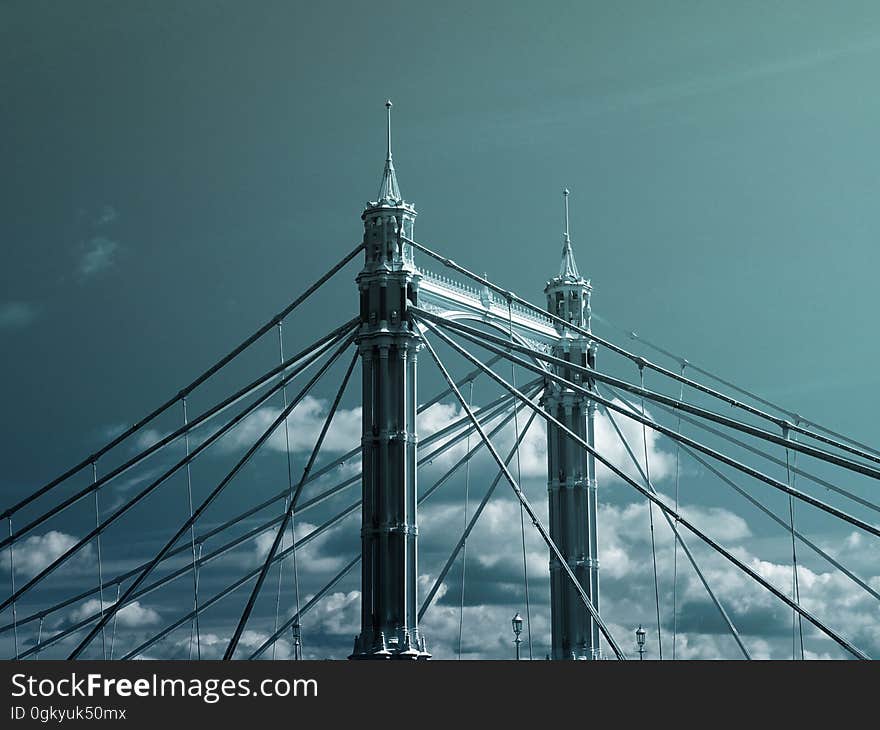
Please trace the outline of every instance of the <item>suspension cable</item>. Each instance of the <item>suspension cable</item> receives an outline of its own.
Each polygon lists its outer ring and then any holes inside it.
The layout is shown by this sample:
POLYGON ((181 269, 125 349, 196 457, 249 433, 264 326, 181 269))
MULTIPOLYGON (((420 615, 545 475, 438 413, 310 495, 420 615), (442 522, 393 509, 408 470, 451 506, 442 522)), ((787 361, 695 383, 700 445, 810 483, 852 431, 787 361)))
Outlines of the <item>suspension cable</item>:
MULTIPOLYGON (((789 519, 792 555, 792 597, 795 602, 800 603, 796 541, 795 536, 795 510, 793 498, 790 493, 788 497, 789 507, 789 519)), ((804 660, 803 626, 800 615, 793 611, 792 616, 792 659, 796 659, 796 635, 800 634, 800 644, 801 660, 804 660)), ((785 453, 787 482, 789 486, 793 487, 793 476, 790 463, 790 451, 786 448, 785 453)), ((787 429, 783 429, 784 436, 788 437, 787 429)))
MULTIPOLYGON (((76 633, 99 618, 99 613, 95 612, 47 639, 41 646, 33 647, 22 654, 23 658, 76 633)), ((354 503, 337 515, 316 528, 299 541, 298 548, 305 546, 343 519, 354 513, 360 504, 354 503)), ((170 576, 164 577, 128 596, 121 599, 121 608, 179 577, 189 571, 187 567, 170 576)), ((224 553, 236 545, 262 534, 268 528, 265 524, 245 536, 199 559, 202 564, 206 563, 224 553)), ((259 568, 255 568, 225 591, 204 602, 200 603, 199 612, 204 613, 216 602, 259 573, 259 568)), ((181 619, 156 636, 156 640, 187 622, 192 620, 194 611, 190 611, 181 619)), ((292 552, 292 547, 284 550, 276 556, 276 560, 282 560, 292 552)), ((123 659, 130 658, 127 654, 123 659)))
MULTIPOLYGON (((343 378, 303 472, 301 479, 291 497, 283 519, 260 573, 236 628, 224 654, 224 660, 231 660, 258 597, 266 576, 271 566, 271 560, 278 551, 290 520, 310 471, 317 458, 329 428, 343 396, 359 356, 359 352, 355 350, 347 370, 343 378)), ((285 420, 290 413, 284 408, 285 420)))
MULTIPOLYGON (((295 365, 294 377, 313 361, 319 349, 324 353, 337 341, 339 336, 354 327, 360 320, 356 317, 290 358, 281 366, 274 367, 265 374, 216 406, 189 422, 188 427, 179 429, 160 440, 124 464, 101 477, 96 484, 91 484, 46 512, 9 537, 0 541, 0 549, 17 540, 36 528, 45 521, 65 510, 73 504, 120 475, 160 449, 168 445, 184 433, 204 424, 210 419, 234 405, 279 373, 295 365)), ((359 445, 313 473, 310 481, 319 478, 341 464, 357 455, 360 450, 359 445)), ((418 412, 421 413, 450 393, 448 388, 434 396, 431 400, 419 407, 418 412)), ((260 405, 276 391, 277 387, 261 396, 260 405)), ((458 382, 465 383, 468 377, 476 377, 473 373, 458 382)), ((283 499, 287 492, 282 492, 277 499, 283 499)), ((457 423, 465 423, 468 419, 462 418, 457 423)), ((496 357, 491 362, 497 361, 501 357, 496 357)))
MULTIPOLYGON (((188 529, 190 524, 200 516, 248 462, 257 450, 270 438, 281 422, 308 392, 320 377, 350 345, 354 340, 354 334, 348 336, 330 357, 313 376, 289 407, 282 412, 263 433, 256 442, 226 475, 217 486, 203 501, 193 514, 178 530, 128 588, 124 597, 133 592, 148 576, 165 555, 188 529)), ((72 652, 69 658, 74 660, 87 647, 96 634, 106 623, 108 615, 115 615, 119 606, 114 606, 109 614, 104 616, 72 652)))
MULTIPOLYGON (((449 570, 457 557, 459 551, 463 549, 470 534, 504 474, 500 469, 466 526, 461 537, 435 580, 433 585, 426 595, 418 614, 420 622, 426 611, 431 605, 449 570)), ((518 438, 505 460, 505 464, 509 465, 522 440, 529 429, 535 417, 533 412, 525 426, 522 433, 518 438)), ((517 410, 524 406, 514 405, 517 410)), ((494 435, 490 433, 490 438, 494 435)))
MULTIPOLYGON (((476 451, 480 448, 481 444, 472 449, 454 466, 429 489, 418 499, 419 506, 426 500, 452 476, 463 463, 467 463, 476 451)), ((345 379, 344 379, 336 400, 333 404, 337 405, 343 391, 346 385, 355 361, 355 357, 345 379)), ((293 619, 287 622, 275 632, 275 638, 281 635, 286 628, 292 623, 293 619)), ((501 430, 510 419, 509 417, 502 420, 495 428, 493 432, 501 430)), ((335 410, 335 406, 331 408, 330 414, 325 424, 325 428, 321 433, 326 433, 326 426, 328 426, 335 410)), ((301 481, 297 491, 291 503, 295 506, 300 489, 303 482, 301 481)), ((436 453, 419 460, 420 465, 432 459, 436 453)), ((320 435, 314 452, 313 450, 313 456, 315 455, 320 446, 321 438, 320 435)), ((231 658, 234 647, 233 646, 231 652, 227 647, 227 658, 231 658)), ((259 587, 255 587, 253 594, 259 593, 259 587)), ((496 414, 490 414, 487 420, 493 419, 496 414)), ((356 502, 350 509, 354 509, 359 505, 356 502)), ((449 444, 445 444, 442 448, 447 448, 449 444)), ((246 617, 244 614, 243 619, 246 623, 246 617)), ((308 464, 305 471, 304 476, 308 469, 308 464)), ((281 534, 283 528, 277 533, 281 534)), ((269 555, 272 555, 271 550, 269 555)))
MULTIPOLYGON (((16 598, 30 589, 73 555, 108 526, 156 489, 182 467, 239 423, 262 404, 281 386, 277 384, 195 448, 192 452, 176 463, 126 503, 120 507, 102 523, 70 548, 59 556, 18 590, 16 598)), ((285 383, 320 358, 324 351, 320 351, 312 356, 285 377, 285 383)), ((349 335, 346 341, 350 343, 355 335, 349 335)), ((0 605, 0 611, 7 605, 8 600, 0 605)), ((319 372, 328 365, 325 364, 319 372)))
MULTIPOLYGON (((355 502, 341 513, 314 530, 297 542, 296 547, 300 548, 361 507, 360 502, 355 502)), ((419 497, 418 504, 422 504, 440 488, 465 462, 471 458, 478 449, 482 448, 483 444, 478 444, 430 488, 419 497)), ((232 592, 259 573, 261 569, 257 568, 202 605, 199 610, 204 611, 218 600, 232 592)), ((172 631, 188 619, 189 615, 165 629, 152 639, 124 658, 130 658, 154 643, 172 631)), ((464 437, 457 437, 442 445, 435 452, 419 459, 419 465, 423 465, 438 455, 440 450, 448 450, 464 437)), ((293 551, 292 547, 276 554, 274 561, 282 560, 293 551)), ((499 423, 493 433, 507 425, 510 419, 509 415, 499 423)), ((293 622, 289 621, 278 628, 276 639, 293 622)), ((481 418, 490 421, 496 417, 496 413, 481 413, 481 418)), ((308 605, 301 610, 300 616, 305 615, 308 605)), ((261 533, 266 526, 258 528, 261 533)), ((276 517, 273 524, 281 519, 276 517)), ((358 555, 354 563, 361 559, 358 555)))
MULTIPOLYGON (((636 363, 643 361, 645 366, 660 374, 677 381, 722 401, 731 406, 773 423, 781 427, 785 421, 743 402, 737 400, 701 383, 689 379, 632 353, 617 345, 598 336, 593 333, 543 309, 463 267, 451 260, 433 251, 422 244, 402 235, 404 241, 448 267, 513 301, 547 320, 593 340, 598 344, 636 363)), ((789 422, 789 427, 793 430, 839 449, 850 452, 870 461, 880 463, 880 452, 867 451, 849 446, 833 439, 827 438, 789 422)), ((423 313, 420 308, 414 307, 414 312, 423 313)))
MULTIPOLYGON (((169 634, 192 618, 192 611, 167 626, 123 657, 123 661, 133 658, 169 634)), ((227 596, 231 594, 259 574, 260 568, 258 567, 233 582, 204 602, 200 608, 203 612, 227 596)), ((354 513, 359 505, 355 504, 329 520, 301 539, 299 547, 304 546, 342 520, 354 513)), ((274 560, 279 561, 287 557, 292 550, 292 546, 277 554, 274 560)))
POLYGON ((230 352, 219 360, 176 394, 132 426, 128 428, 105 445, 77 464, 5 511, 1 516, 5 517, 12 514, 55 487, 98 459, 149 423, 216 373, 269 331, 276 323, 287 316, 357 255, 364 248, 361 242, 348 254, 315 282, 301 295, 230 352))
MULTIPOLYGON (((114 617, 110 644, 109 657, 111 661, 113 660, 117 629, 118 613, 114 617)), ((121 583, 117 583, 116 586, 117 589, 115 602, 118 603, 120 597, 121 587, 121 583)), ((191 659, 192 640, 191 636, 190 647, 190 657, 191 659)))
MULTIPOLYGON (((738 631, 709 584, 707 580, 686 543, 677 526, 677 520, 673 521, 667 513, 660 511, 675 536, 675 543, 681 544, 686 556, 697 574, 706 591, 725 622, 732 636, 746 659, 750 661, 751 657, 741 638, 738 631)), ((651 493, 656 495, 657 491, 651 482, 622 432, 611 411, 603 406, 603 411, 611 424, 634 466, 638 471, 644 483, 651 493)))
MULTIPOLYGON (((41 646, 42 640, 42 633, 43 629, 44 617, 41 616, 39 622, 37 642, 37 647, 41 646)), ((36 653, 36 659, 39 660, 39 655, 40 653, 39 648, 36 653)))
MULTIPOLYGON (((488 438, 467 404, 433 347, 422 332, 422 340, 444 378, 453 388, 456 397, 471 417, 475 427, 493 458, 504 473, 505 478, 511 486, 516 496, 525 507, 532 521, 542 538, 555 556, 589 612, 599 627, 618 659, 625 659, 626 657, 613 637, 583 587, 579 582, 556 544, 552 539, 538 516, 532 508, 520 487, 488 438)), ((493 379, 499 377, 492 373, 493 379)), ((433 332, 438 330, 432 327, 433 332)))
MULTIPOLYGON (((288 419, 284 423, 288 494, 281 514, 286 515, 293 489, 292 462, 290 446, 290 436, 288 419)), ((277 631, 279 617, 280 599, 284 564, 282 560, 279 564, 276 598, 274 630, 277 631)), ((294 549, 293 557, 295 600, 297 614, 300 608, 300 598, 296 551, 294 549)), ((283 322, 278 322, 277 328, 278 336, 279 358, 282 363, 284 359, 283 336, 283 322)), ((291 544, 295 546, 295 517, 292 513, 290 522, 291 544)), ((286 387, 282 387, 282 399, 283 407, 287 407, 287 396, 286 387)), ((276 644, 273 644, 272 653, 272 660, 276 659, 276 644)))
MULTIPOLYGON (((672 584, 673 624, 672 653, 672 660, 676 661, 677 629, 677 580, 678 552, 679 540, 675 539, 673 543, 673 579, 672 584)), ((680 482, 680 459, 681 445, 679 441, 675 441, 676 446, 675 465, 675 479, 674 496, 676 513, 680 508, 679 492, 680 482)), ((681 435, 681 415, 679 411, 676 429, 677 434, 681 435)), ((680 383, 679 401, 683 400, 684 383, 680 383)), ((682 361, 681 366, 681 373, 683 377, 687 361, 682 361)), ((644 414, 644 398, 642 402, 644 414)))
MULTIPOLYGON (((100 491, 96 488, 94 492, 95 524, 95 543, 97 551, 97 564, 99 583, 99 601, 101 616, 103 619, 104 609, 103 575, 101 540, 101 522, 98 495, 100 491)), ((102 651, 103 659, 107 660, 106 631, 102 628, 101 634, 102 642, 102 651)), ((97 466, 95 462, 92 462, 93 484, 97 483, 97 466)))
MULTIPOLYGON (((880 479, 880 469, 824 450, 798 441, 786 440, 775 433, 686 402, 680 402, 674 398, 658 392, 647 390, 594 369, 581 366, 540 351, 531 349, 453 320, 443 319, 432 313, 417 307, 412 307, 414 314, 449 329, 453 329, 467 339, 477 338, 481 346, 510 358, 510 349, 550 364, 562 365, 584 376, 639 396, 643 395, 652 402, 666 405, 783 447, 787 447, 818 459, 876 479, 880 479), (494 343, 496 347, 488 347, 488 343, 494 343)), ((692 382, 685 378, 685 384, 690 386, 692 382)), ((794 430, 793 424, 788 423, 789 430, 794 430)), ((642 363, 647 367, 648 362, 641 358, 642 363)), ((787 422, 781 420, 780 427, 787 422)))
MULTIPOLYGON (((461 660, 462 652, 464 608, 466 577, 467 551, 467 545, 465 541, 462 552, 462 566, 459 621, 458 654, 458 660, 461 660)), ((470 471, 470 460, 467 460, 465 468, 465 489, 463 522, 465 529, 468 523, 469 499, 470 471)), ((473 381, 469 381, 469 394, 468 401, 472 408, 473 400, 473 381)), ((470 451, 470 431, 466 443, 466 453, 470 451)))
POLYGON ((360 560, 360 556, 358 555, 350 561, 322 588, 311 598, 301 610, 297 609, 296 613, 289 619, 278 629, 257 649, 248 657, 248 660, 253 660, 260 656, 270 644, 273 646, 273 652, 277 641, 287 628, 299 623, 302 617, 336 585, 341 580, 355 567, 360 560))
MULTIPOLYGON (((127 605, 132 600, 141 596, 174 578, 178 577, 189 569, 187 568, 183 568, 175 574, 164 578, 150 586, 130 596, 129 601, 123 601, 123 605, 127 605)), ((52 643, 78 630, 93 620, 97 616, 93 616, 83 621, 49 640, 48 643, 52 643)), ((217 556, 228 549, 232 545, 227 545, 205 558, 205 562, 217 556)), ((422 499, 426 499, 433 493, 435 489, 441 485, 443 480, 441 480, 425 493, 422 499)), ((444 449, 453 446, 461 437, 459 436, 439 448, 444 449)), ((200 541, 203 540, 208 536, 215 533, 218 529, 222 529, 222 525, 221 528, 216 528, 205 535, 200 536, 200 541)), ((307 538, 299 543, 298 547, 306 541, 311 539, 314 535, 310 534, 307 538)), ((433 454, 429 454, 425 459, 436 457, 437 453, 436 450, 433 454)), ((203 561, 201 558, 201 542, 200 542, 199 561, 199 566, 203 561)), ((249 537, 258 532, 264 528, 259 528, 248 536, 249 537)), ((209 607, 206 605, 201 607, 200 606, 200 611, 209 607)), ((434 439, 437 434, 433 435, 426 440, 434 439)), ((534 386, 537 381, 533 381, 529 386, 534 386)), ((487 416, 484 412, 481 416, 482 419, 487 416)), ((488 415, 490 419, 494 417, 493 413, 488 415)), ((236 543, 242 541, 240 538, 233 542, 236 543)), ((320 497, 318 497, 311 501, 319 501, 320 497)), ((36 651, 39 652, 41 647, 37 647, 36 651)), ((85 592, 84 596, 87 596, 89 592, 85 592)), ((356 504, 352 506, 353 510, 357 505, 356 504)), ((327 490, 330 492, 334 492, 336 490, 327 490)), ((307 505, 304 503, 303 508, 307 505)), ((420 463, 424 463, 421 459, 420 463)))
MULTIPOLYGON (((751 453, 761 457, 778 466, 786 467, 786 462, 770 454, 728 434, 699 421, 682 415, 678 413, 682 421, 696 427, 705 432, 716 436, 751 453)), ((814 483, 849 499, 868 509, 880 513, 880 506, 863 499, 855 494, 839 487, 809 472, 792 464, 788 467, 795 474, 801 476, 814 483)), ((675 411, 660 404, 654 404, 658 409, 670 415, 675 415, 675 411)))
POLYGON ((793 420, 796 424, 802 423, 835 438, 848 443, 864 451, 880 456, 880 451, 874 448, 808 419, 733 383, 689 361, 681 356, 675 354, 647 340, 635 332, 615 325, 602 315, 594 315, 601 321, 625 334, 635 340, 675 361, 688 364, 693 370, 716 382, 760 403, 776 410, 793 420))
MULTIPOLYGON (((198 583, 196 551, 195 526, 193 522, 190 526, 190 535, 192 566, 193 598, 193 603, 195 615, 191 629, 189 652, 189 657, 191 661, 194 641, 197 649, 197 659, 201 661, 201 643, 198 604, 199 599, 198 592, 198 583)), ((191 470, 191 462, 187 461, 185 468, 189 516, 192 517, 193 511, 193 504, 191 470)), ((188 425, 187 400, 184 396, 181 400, 184 426, 188 425)), ((188 458, 190 452, 189 431, 185 431, 184 435, 185 453, 188 458)), ((114 619, 114 632, 115 630, 115 617, 114 619)), ((119 589, 120 584, 116 584, 119 589)))
POLYGON ((18 632, 17 609, 15 599, 16 594, 15 577, 14 543, 11 539, 13 534, 13 527, 12 516, 7 516, 10 539, 9 555, 10 563, 11 597, 10 598, 12 608, 15 658, 19 658, 18 632))
MULTIPOLYGON (((267 522, 225 544, 202 558, 201 553, 197 565, 201 566, 221 556, 237 545, 254 538, 280 521, 283 517, 279 515, 267 522)), ((296 543, 296 548, 300 549, 361 507, 359 501, 352 504, 335 517, 322 524, 296 543)), ((63 639, 87 626, 100 615, 96 613, 72 625, 49 638, 41 646, 33 647, 22 654, 23 658, 63 639)), ((464 463, 484 446, 479 443, 419 497, 418 504, 422 504, 450 479, 464 463)), ((184 567, 131 594, 120 603, 123 607, 185 574, 190 568, 184 567)), ((419 459, 419 466, 423 466, 462 441, 465 436, 460 434, 439 446, 432 452, 419 459)), ((258 574, 260 569, 256 568, 241 580, 232 585, 220 595, 200 605, 199 612, 204 612, 219 600, 258 574)), ((301 512, 324 501, 339 490, 337 486, 301 504, 297 511, 301 512)), ((191 613, 156 636, 150 645, 194 617, 191 613)), ((487 413, 485 407, 478 417, 487 423, 493 421, 504 408, 500 407, 487 413)), ((509 423, 511 416, 505 416, 489 435, 493 435, 509 423)), ((120 582, 136 574, 146 566, 141 566, 118 578, 120 582)), ((293 551, 292 546, 276 555, 276 562, 285 558, 293 551)), ((217 528, 200 536, 200 541, 204 541, 221 528, 217 528)), ((530 398, 539 390, 533 382, 530 398)), ((425 439, 424 444, 437 436, 438 432, 425 439)), ((76 599, 87 597, 91 592, 85 592, 76 599)), ((143 644, 138 651, 148 647, 143 644)), ((131 658, 131 653, 122 658, 131 658)), ((348 481, 353 484, 357 479, 348 481)), ((73 601, 69 598, 66 605, 73 601)), ((166 557, 173 555, 173 550, 166 557)), ((250 512, 243 514, 249 516, 250 512)))
MULTIPOLYGON (((681 449, 698 463, 717 477, 775 522, 786 531, 790 531, 790 524, 778 516, 726 475, 697 453, 682 444, 681 449)), ((880 601, 880 593, 832 556, 796 529, 794 533, 797 538, 830 564, 840 571, 876 600, 880 601)), ((621 394, 613 389, 608 390, 632 410, 635 411, 636 406, 630 402, 621 394)), ((791 471, 795 473, 794 466, 791 471)))
MULTIPOLYGON (((784 529, 788 532, 790 525, 786 521, 775 514, 757 499, 709 462, 694 451, 683 445, 681 450, 709 471, 784 529)), ((803 543, 833 566, 839 570, 875 599, 880 601, 880 593, 802 533, 795 530, 796 537, 803 543)), ((617 395, 624 403, 628 402, 618 394, 617 395)))
MULTIPOLYGON (((197 540, 200 550, 205 541, 253 515, 285 497, 289 493, 286 488, 282 492, 245 511, 214 528, 198 535, 197 540)), ((349 487, 359 482, 360 476, 355 476, 332 487, 299 505, 296 511, 296 515, 322 503, 349 487)), ((283 514, 278 516, 219 548, 203 560, 199 559, 197 567, 221 555, 239 543, 256 535, 281 521, 283 514)), ((23 619, 19 623, 24 624, 87 598, 99 590, 96 586, 23 619)), ((473 428, 469 427, 466 431, 456 435, 419 459, 420 466, 428 463, 460 443, 473 428)), ((511 396, 504 395, 479 411, 479 417, 487 422, 491 421, 506 409, 511 396)), ((424 447, 443 438, 462 423, 470 419, 465 416, 425 438, 420 445, 424 447)), ((190 569, 185 567, 166 576, 135 596, 139 596, 179 577, 190 569)), ((134 576, 148 565, 149 561, 117 576, 110 582, 118 584, 134 576)), ((311 473, 306 483, 310 483, 326 473, 326 467, 311 473)), ((178 547, 168 552, 167 559, 189 549, 188 545, 178 547)), ((525 386, 524 390, 534 392, 542 379, 536 379, 525 386)), ((15 625, 11 623, 0 627, 0 633, 13 629, 15 625)))
MULTIPOLYGON (((425 499, 451 478, 463 466, 481 450, 486 446, 481 441, 474 446, 457 462, 444 473, 424 494, 420 499, 425 499)), ((493 438, 512 422, 513 414, 511 413, 500 420, 489 433, 489 437, 493 438)), ((494 420, 495 416, 488 418, 479 416, 481 421, 487 425, 494 420)), ((525 395, 530 398, 535 397, 540 390, 533 390, 525 395)), ((521 409, 522 407, 515 404, 514 408, 521 409)), ((422 460, 419 461, 421 466, 422 460)))
MULTIPOLYGON (((654 525, 653 512, 653 503, 648 499, 649 515, 649 521, 653 567, 654 586, 658 635, 659 660, 663 660, 662 639, 662 628, 660 612, 659 584, 658 575, 654 525)), ((642 426, 644 451, 645 477, 646 481, 650 482, 650 471, 648 454, 647 435, 647 427, 643 422, 642 426)), ((641 387, 644 389, 644 367, 639 367, 641 387)), ((645 411, 644 397, 642 397, 641 406, 641 410, 644 415, 645 411)))
MULTIPOLYGON (((529 588, 525 529, 525 511, 521 502, 520 504, 521 537, 523 564, 523 581, 527 616, 526 620, 529 660, 532 660, 532 644, 529 588)), ((513 330, 512 307, 511 299, 507 298, 508 314, 508 332, 510 341, 514 342, 513 330)), ((522 484, 521 469, 521 462, 519 448, 516 452, 517 482, 522 484)), ((517 411, 515 407, 514 414, 515 442, 519 443, 519 431, 517 411)), ((511 383, 516 386, 516 374, 515 365, 511 362, 511 383)))
MULTIPOLYGON (((429 399, 418 406, 418 413, 422 413, 432 406, 440 402, 447 396, 451 394, 451 389, 447 387, 429 399)), ((460 387, 465 384, 478 379, 481 374, 480 369, 474 369, 457 380, 456 384, 460 387)), ((503 359, 501 356, 495 355, 485 363, 491 368, 496 363, 503 359)))
MULTIPOLYGON (((73 504, 127 471, 144 459, 173 442, 188 430, 192 430, 240 401, 275 375, 289 367, 293 367, 292 373, 285 377, 289 380, 304 369, 319 356, 327 351, 344 335, 352 330, 359 323, 359 318, 355 317, 310 345, 285 363, 285 367, 277 366, 258 379, 191 421, 186 428, 177 429, 125 463, 107 473, 97 481, 64 500, 38 517, 16 532, 12 537, 0 541, 0 549, 6 546, 11 539, 17 539, 31 531, 50 518, 64 511, 73 504)), ((260 405, 277 390, 277 384, 257 398, 260 405)), ((17 507, 8 509, 6 513, 12 513, 17 507)))
MULTIPOLYGON (((790 494, 807 503, 875 536, 880 538, 879 528, 799 490, 790 487, 786 484, 691 438, 681 435, 657 422, 649 420, 637 412, 628 411, 612 401, 598 396, 596 401, 640 423, 645 423, 655 431, 704 453, 715 459, 771 486, 780 491, 790 494)), ((459 324, 441 319, 424 310, 412 308, 413 314, 423 321, 435 323, 439 322, 441 326, 453 328, 465 339, 493 352, 501 354, 527 369, 542 373, 545 377, 561 383, 574 390, 589 396, 589 390, 550 371, 545 371, 528 361, 504 352, 502 347, 517 348, 503 340, 501 348, 491 344, 492 336, 471 328, 466 329, 477 334, 469 334, 461 330, 459 324)), ((537 351, 529 354, 537 358, 545 359, 549 357, 537 351)), ((580 370, 579 366, 569 363, 565 364, 573 370, 580 370)), ((634 389, 638 393, 638 387, 625 384, 628 391, 634 389)), ((592 371, 587 371, 591 376, 596 374, 592 371)), ((799 442, 786 442, 794 445, 799 442)))
MULTIPOLYGON (((678 521, 705 543, 787 605, 797 607, 798 612, 842 647, 859 659, 868 659, 869 657, 845 638, 826 625, 806 609, 797 604, 738 558, 657 497, 642 487, 584 440, 551 415, 536 407, 522 394, 492 371, 484 371, 489 376, 542 416, 549 423, 553 423, 583 448, 590 452, 613 473, 644 496, 648 494, 652 502, 671 517, 678 516, 678 521)), ((444 333, 438 327, 429 325, 433 332, 466 358, 475 364, 479 364, 478 360, 444 333)), ((596 401, 610 408, 609 402, 596 395, 596 401)), ((630 418, 639 419, 635 413, 626 414, 630 418)), ((581 387, 566 381, 574 390, 581 387)), ((553 374, 548 372, 545 376, 555 378, 553 374)), ((620 410, 615 404, 614 409, 620 410)))

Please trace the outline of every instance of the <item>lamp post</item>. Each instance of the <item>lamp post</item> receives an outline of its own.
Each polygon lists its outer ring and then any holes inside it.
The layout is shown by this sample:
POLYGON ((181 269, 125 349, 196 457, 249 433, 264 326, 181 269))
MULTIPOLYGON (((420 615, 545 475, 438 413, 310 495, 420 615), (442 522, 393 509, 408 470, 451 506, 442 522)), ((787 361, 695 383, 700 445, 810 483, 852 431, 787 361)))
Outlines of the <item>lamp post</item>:
POLYGON ((292 627, 292 633, 294 652, 294 660, 300 660, 301 658, 300 648, 301 644, 301 637, 300 626, 298 622, 295 622, 292 627))
POLYGON ((643 660, 643 656, 645 651, 646 633, 641 624, 636 631, 636 637, 638 649, 639 656, 640 660, 643 660))
POLYGON ((516 660, 520 660, 520 645, 521 641, 520 637, 523 627, 523 620, 519 613, 517 612, 511 621, 513 631, 515 635, 516 660))

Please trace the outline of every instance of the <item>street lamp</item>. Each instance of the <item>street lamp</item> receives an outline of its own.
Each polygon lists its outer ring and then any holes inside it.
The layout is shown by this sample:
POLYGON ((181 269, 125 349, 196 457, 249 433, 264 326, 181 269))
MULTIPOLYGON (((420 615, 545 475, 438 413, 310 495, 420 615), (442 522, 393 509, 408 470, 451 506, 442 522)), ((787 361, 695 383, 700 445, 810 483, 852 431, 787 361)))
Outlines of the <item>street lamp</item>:
POLYGON ((641 624, 636 631, 636 638, 638 647, 638 651, 640 659, 642 661, 645 650, 646 633, 641 624))
POLYGON ((300 650, 301 644, 301 631, 299 622, 295 622, 292 626, 292 634, 294 650, 294 660, 301 660, 301 654, 300 650))
POLYGON ((516 660, 520 660, 520 645, 521 641, 520 637, 523 627, 523 620, 519 613, 517 612, 511 621, 513 631, 515 635, 516 660))

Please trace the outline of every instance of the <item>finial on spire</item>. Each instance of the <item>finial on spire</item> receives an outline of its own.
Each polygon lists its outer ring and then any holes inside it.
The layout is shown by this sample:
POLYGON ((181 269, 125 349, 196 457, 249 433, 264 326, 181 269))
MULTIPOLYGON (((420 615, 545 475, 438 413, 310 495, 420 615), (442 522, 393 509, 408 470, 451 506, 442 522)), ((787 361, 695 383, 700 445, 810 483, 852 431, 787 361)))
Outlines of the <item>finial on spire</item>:
POLYGON ((568 188, 564 188, 563 191, 565 220, 564 218, 564 242, 559 277, 564 278, 577 279, 581 278, 576 264, 570 240, 569 225, 569 198, 570 192, 568 188))
POLYGON ((568 188, 564 188, 563 191, 564 203, 565 221, 564 236, 566 241, 569 241, 569 202, 568 200, 570 192, 568 188))
POLYGON ((389 99, 384 103, 387 111, 387 151, 386 160, 389 161, 392 159, 391 128, 391 109, 393 105, 390 99, 389 99))
POLYGON ((392 103, 390 99, 385 102, 387 117, 387 151, 385 165, 377 199, 379 203, 389 203, 396 204, 402 201, 402 196, 400 192, 393 164, 392 156, 391 133, 391 113, 392 103))

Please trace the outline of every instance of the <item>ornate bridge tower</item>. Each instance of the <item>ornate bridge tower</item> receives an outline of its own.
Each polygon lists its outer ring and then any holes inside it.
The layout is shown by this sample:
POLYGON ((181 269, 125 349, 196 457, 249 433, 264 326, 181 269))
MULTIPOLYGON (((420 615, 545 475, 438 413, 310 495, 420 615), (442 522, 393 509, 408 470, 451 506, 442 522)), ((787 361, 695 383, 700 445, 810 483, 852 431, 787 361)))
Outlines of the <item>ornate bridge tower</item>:
POLYGON ((418 632, 417 578, 416 397, 417 354, 422 343, 407 318, 408 300, 415 301, 419 275, 414 267, 411 247, 401 243, 400 234, 412 237, 416 210, 401 198, 391 153, 391 101, 387 102, 387 155, 377 200, 368 204, 362 215, 364 223, 365 264, 357 279, 360 296, 360 328, 357 341, 362 360, 363 387, 362 446, 362 609, 361 632, 356 638, 351 659, 428 659, 425 640, 418 632))
MULTIPOLYGON (((596 521, 597 503, 597 485, 594 459, 556 426, 548 424, 547 437, 550 536, 565 557, 570 567, 598 610, 599 604, 596 521)), ((555 557, 550 554, 552 657, 558 660, 599 658, 599 631, 555 557)), ((565 207, 565 227, 562 257, 559 273, 545 287, 548 311, 581 328, 590 329, 590 301, 592 286, 579 273, 570 242, 568 217, 568 189, 563 192, 565 207)), ((594 440, 595 402, 572 390, 551 382, 546 388, 543 405, 548 412, 593 446, 594 440)), ((552 344, 552 355, 581 366, 595 363, 596 345, 589 339, 557 325, 557 340, 552 344)), ((561 377, 578 382, 581 375, 562 365, 554 368, 561 377)))

